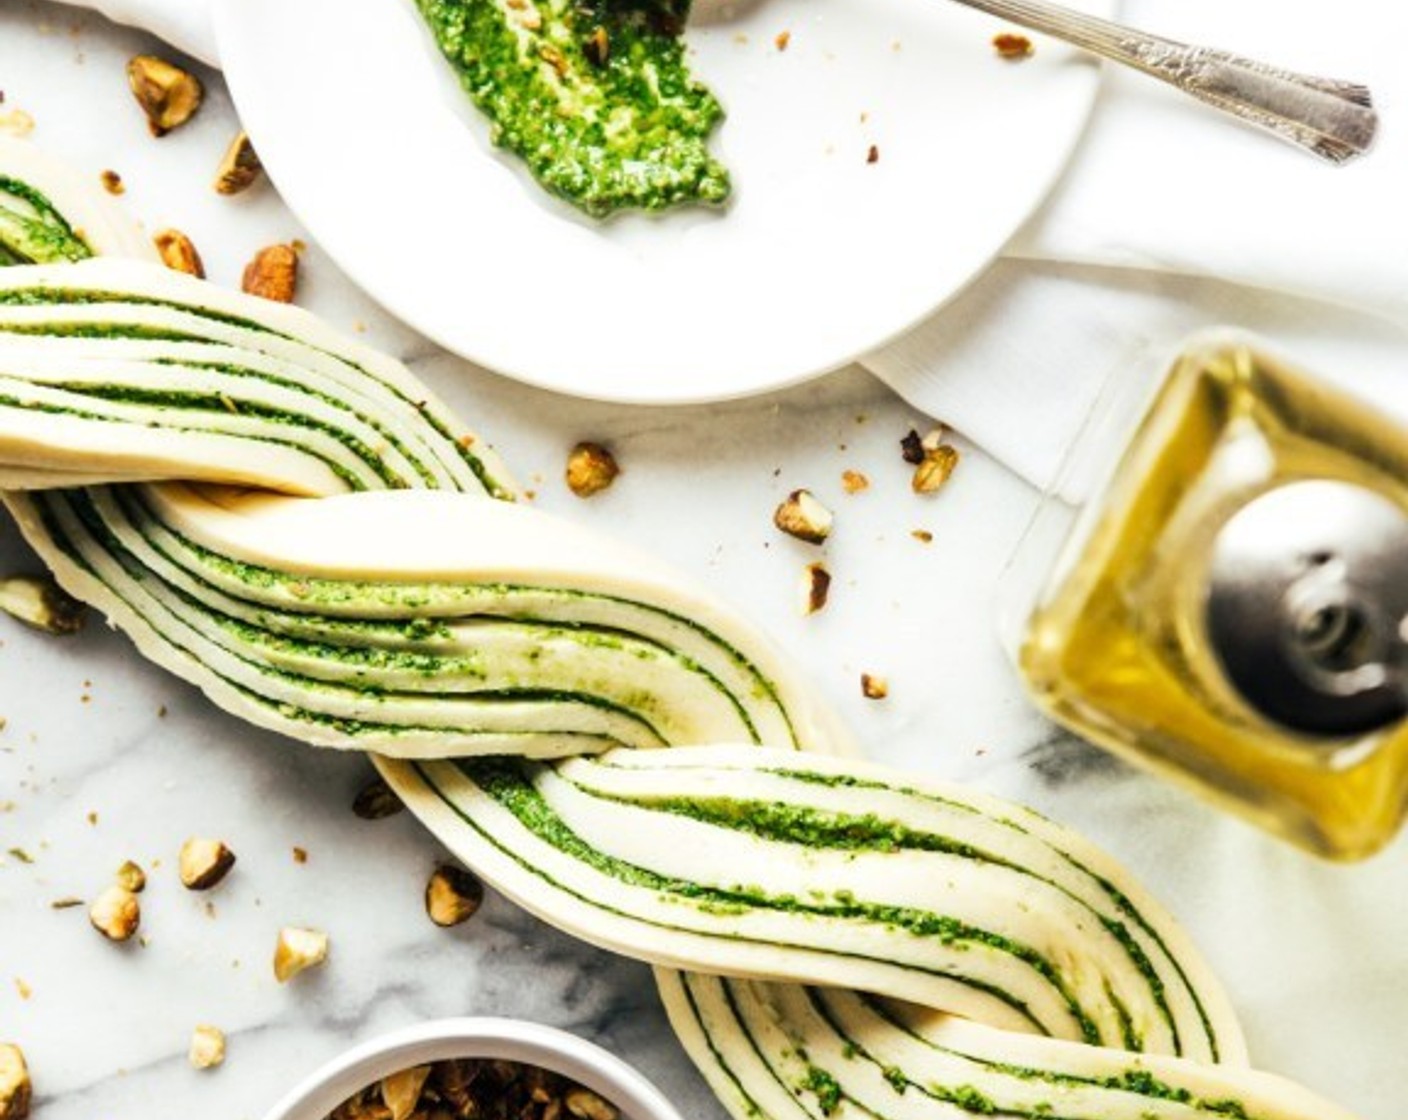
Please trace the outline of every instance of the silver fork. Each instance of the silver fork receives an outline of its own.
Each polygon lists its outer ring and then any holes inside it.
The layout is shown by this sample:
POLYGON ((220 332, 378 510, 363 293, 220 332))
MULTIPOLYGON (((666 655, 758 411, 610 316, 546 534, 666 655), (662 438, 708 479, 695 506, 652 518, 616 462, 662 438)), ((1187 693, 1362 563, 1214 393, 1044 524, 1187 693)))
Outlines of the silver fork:
POLYGON ((1223 51, 1181 43, 1067 9, 1043 0, 954 0, 961 4, 1062 40, 1165 81, 1205 103, 1236 116, 1330 162, 1341 165, 1367 152, 1379 125, 1368 87, 1354 83, 1299 74, 1223 51))

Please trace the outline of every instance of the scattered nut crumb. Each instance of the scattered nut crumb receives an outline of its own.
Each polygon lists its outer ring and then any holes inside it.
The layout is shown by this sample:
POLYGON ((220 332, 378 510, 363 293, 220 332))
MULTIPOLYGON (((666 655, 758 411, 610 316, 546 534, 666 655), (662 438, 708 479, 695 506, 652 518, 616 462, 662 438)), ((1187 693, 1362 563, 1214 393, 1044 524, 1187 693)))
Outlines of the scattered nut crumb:
POLYGON ((956 449, 949 445, 943 445, 927 453, 925 459, 916 467, 911 483, 914 492, 927 494, 938 491, 947 481, 958 463, 959 455, 956 449))
POLYGON ((247 134, 242 131, 236 135, 227 148, 221 160, 214 183, 214 188, 217 193, 228 196, 236 195, 246 190, 258 180, 263 172, 263 166, 247 134))
POLYGON ((329 950, 329 937, 321 931, 294 927, 285 927, 279 931, 273 962, 275 976, 280 983, 284 983, 305 970, 321 964, 326 960, 329 950))
POLYGON ((19 847, 12 847, 7 850, 7 854, 22 864, 31 865, 35 862, 34 858, 26 849, 19 847))
POLYGON ((140 923, 140 907, 136 894, 124 887, 113 885, 104 890, 92 904, 89 911, 89 919, 94 928, 109 940, 116 942, 126 942, 136 933, 140 923))
POLYGON ((416 1110, 431 1070, 428 1064, 399 1071, 382 1079, 380 1083, 380 1095, 383 1103, 390 1113, 388 1120, 408 1120, 416 1110))
POLYGON ((870 481, 866 475, 858 471, 848 469, 842 473, 842 484, 844 491, 848 494, 855 494, 868 489, 870 485, 870 481))
POLYGON ((125 185, 119 173, 110 169, 105 169, 100 174, 100 180, 105 190, 111 195, 119 196, 125 193, 125 185))
POLYGON ((35 125, 34 118, 27 112, 17 107, 0 114, 0 132, 19 138, 26 137, 33 132, 35 125))
POLYGON ((569 488, 577 497, 586 498, 608 488, 622 471, 610 450, 598 443, 585 441, 579 443, 572 449, 567 462, 565 477, 569 488))
POLYGON ((785 51, 788 47, 790 43, 791 34, 789 30, 783 30, 778 33, 774 40, 774 45, 778 51, 785 51))
POLYGON ((821 544, 827 539, 832 529, 834 519, 832 513, 807 489, 799 489, 791 492, 785 500, 776 508, 773 519, 776 527, 783 532, 808 543, 821 544))
POLYGON ((194 75, 156 56, 138 55, 130 60, 127 67, 128 80, 134 96, 146 115, 152 135, 159 138, 190 120, 200 107, 204 94, 203 86, 194 75))
POLYGON ((303 848, 295 845, 292 849, 292 856, 295 863, 300 865, 308 863, 308 852, 303 848))
POLYGON ((911 531, 911 536, 922 543, 927 544, 933 542, 934 536, 931 531, 923 529, 916 529, 911 531))
POLYGON ((115 879, 117 885, 134 893, 140 893, 146 888, 146 875, 142 868, 133 861, 127 860, 119 867, 115 879))
POLYGON ((23 978, 15 977, 14 984, 16 991, 21 1000, 29 1000, 33 993, 33 989, 23 978))
POLYGON ((162 261, 169 269, 204 279, 206 274, 201 257, 189 237, 179 230, 168 228, 160 231, 154 235, 153 240, 162 261))
POLYGON ((861 673, 861 684, 862 694, 869 699, 883 699, 887 697, 889 692, 888 682, 885 678, 867 673, 861 673))
POLYGON ((296 295, 298 272, 298 255, 291 245, 276 244, 260 250, 246 267, 242 279, 242 288, 246 293, 278 302, 291 303, 296 295))
POLYGON ((182 884, 188 889, 198 891, 210 889, 223 880, 236 861, 236 856, 223 842, 204 838, 189 838, 181 847, 179 858, 179 873, 182 884))
POLYGON ((880 157, 878 146, 872 143, 868 149, 866 159, 866 164, 873 164, 877 163, 880 157))
POLYGON ((66 896, 51 901, 50 905, 51 909, 58 910, 64 910, 79 907, 84 905, 84 901, 80 898, 73 896, 66 896))
POLYGON ((0 579, 0 610, 32 627, 52 634, 63 635, 76 633, 84 625, 86 609, 83 604, 63 591, 51 576, 14 576, 0 579))
POLYGON ((9 1043, 0 1043, 0 1120, 24 1120, 30 1113, 32 1086, 31 1080, 22 1050, 16 1045, 9 1043))
POLYGON ((219 1028, 209 1025, 198 1025, 193 1032, 188 1053, 189 1064, 194 1068, 203 1070, 217 1067, 223 1063, 226 1053, 226 1039, 224 1034, 219 1028))
POLYGON ((923 461, 925 453, 919 433, 914 429, 910 429, 900 441, 901 453, 904 461, 913 465, 917 465, 923 461))
POLYGON ((992 44, 997 53, 1001 58, 1009 60, 1018 60, 1031 56, 1034 52, 1034 46, 1031 40, 1024 35, 1010 32, 1003 32, 995 35, 992 40, 992 44))
POLYGON ((378 777, 372 780, 358 792, 352 804, 352 810, 357 817, 366 820, 380 820, 399 813, 405 806, 384 780, 378 777))
POLYGON ((827 604, 832 577, 824 565, 818 562, 807 565, 803 570, 801 585, 800 608, 801 614, 808 616, 821 611, 827 604))
POLYGON ((428 881, 425 893, 425 905, 428 916, 438 926, 451 927, 466 921, 477 912, 483 902, 484 888, 479 879, 466 869, 450 865, 440 865, 434 872, 428 881))

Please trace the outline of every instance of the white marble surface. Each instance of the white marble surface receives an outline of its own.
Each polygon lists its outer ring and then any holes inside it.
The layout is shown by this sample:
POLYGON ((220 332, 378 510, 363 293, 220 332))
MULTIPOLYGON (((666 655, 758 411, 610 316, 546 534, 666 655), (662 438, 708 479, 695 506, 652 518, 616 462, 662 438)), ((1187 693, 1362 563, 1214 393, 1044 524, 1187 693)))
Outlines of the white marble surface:
MULTIPOLYGON (((43 1120, 111 1120, 148 1113, 253 1120, 316 1063, 388 1027, 448 1014, 501 1013, 559 1024, 599 1040, 649 1073, 697 1120, 723 1117, 666 1029, 646 967, 581 946, 493 896, 475 920, 451 932, 433 928, 420 905, 424 881, 441 852, 407 815, 372 824, 353 817, 348 804, 371 770, 363 759, 320 754, 243 726, 138 658, 123 637, 94 625, 72 640, 43 636, 0 619, 0 1035, 28 1053, 43 1120), (110 946, 89 928, 82 908, 52 910, 53 899, 93 896, 127 857, 153 869, 143 901, 145 945, 110 946), (240 856, 232 876, 206 898, 183 891, 173 869, 180 840, 194 833, 223 837, 240 856), (275 933, 282 924, 318 925, 333 936, 328 967, 280 987, 269 969, 275 933), (184 1058, 192 1027, 208 1021, 229 1033, 229 1060, 217 1072, 194 1072, 184 1058)), ((1325 867, 1062 735, 1035 717, 995 644, 991 605, 998 571, 1036 496, 969 446, 949 489, 933 499, 911 495, 896 441, 924 419, 859 370, 756 402, 668 411, 593 406, 529 390, 445 356, 386 319, 311 246, 301 302, 400 355, 495 442, 539 504, 621 535, 670 559, 761 621, 834 697, 873 756, 1017 796, 1094 836, 1132 866, 1191 928, 1242 1008, 1258 1064, 1297 1077, 1373 1120, 1397 1120, 1408 1079, 1400 1058, 1408 1027, 1408 850, 1404 841, 1365 867, 1325 867), (794 610, 798 572, 817 552, 773 532, 769 514, 782 493, 808 485, 838 510, 838 531, 823 553, 837 578, 829 608, 806 620, 794 610), (626 471, 613 490, 585 504, 560 482, 566 448, 586 436, 611 443, 626 471), (864 701, 857 682, 862 670, 889 677, 890 699, 864 701), (849 467, 870 476, 870 490, 847 497, 839 477, 849 467), (922 526, 935 534, 927 546, 909 535, 922 526)), ((129 54, 156 46, 145 37, 37 0, 0 4, 0 106, 33 114, 37 142, 92 172, 119 170, 132 211, 152 228, 180 226, 199 244, 213 280, 232 284, 254 249, 301 232, 268 187, 236 200, 216 198, 207 183, 235 122, 217 76, 208 74, 209 102, 192 126, 154 142, 126 91, 122 68, 129 54)), ((0 526, 0 572, 33 563, 8 524, 0 526)))

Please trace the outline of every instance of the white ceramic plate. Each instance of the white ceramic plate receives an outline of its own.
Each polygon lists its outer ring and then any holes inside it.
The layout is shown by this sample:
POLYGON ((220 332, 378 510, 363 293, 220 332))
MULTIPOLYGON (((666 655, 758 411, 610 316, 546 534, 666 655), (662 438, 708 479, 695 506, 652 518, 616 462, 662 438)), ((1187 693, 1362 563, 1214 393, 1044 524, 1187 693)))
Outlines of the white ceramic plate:
MULTIPOLYGON (((736 196, 722 213, 696 209, 594 223, 541 192, 512 158, 490 147, 484 122, 462 94, 410 0, 217 0, 216 22, 222 60, 239 112, 281 193, 325 249, 384 307, 452 351, 518 379, 585 397, 653 404, 723 399, 774 388, 833 369, 881 345, 936 309, 981 270, 1043 198, 1063 166, 1087 116, 1098 80, 1095 67, 1058 44, 1042 41, 1030 60, 1004 63, 990 46, 997 22, 942 0, 699 0, 687 35, 693 70, 718 93, 728 111, 713 146, 732 171, 736 196)), ((1118 0, 1083 0, 1081 7, 1108 15, 1118 0)))

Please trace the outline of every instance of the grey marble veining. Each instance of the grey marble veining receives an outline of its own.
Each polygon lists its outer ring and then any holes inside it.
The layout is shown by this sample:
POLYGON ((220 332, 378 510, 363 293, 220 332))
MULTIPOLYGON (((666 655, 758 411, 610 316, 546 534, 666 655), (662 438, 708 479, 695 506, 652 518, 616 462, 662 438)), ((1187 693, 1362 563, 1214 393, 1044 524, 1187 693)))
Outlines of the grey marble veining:
MULTIPOLYGON (((1396 1120, 1406 1083, 1398 1056, 1408 1031, 1408 848, 1402 843, 1363 868, 1325 867, 1054 731, 1028 705, 993 636, 998 575, 1036 496, 970 446, 949 488, 932 499, 912 495, 897 440, 928 422, 859 370, 750 402, 682 409, 633 409, 579 402, 525 388, 440 353, 377 311, 311 246, 301 302, 403 358, 500 449, 535 505, 615 534, 662 556, 761 623, 837 704, 872 757, 1025 800, 1105 844, 1184 920, 1234 994, 1261 1065, 1296 1076, 1372 1120, 1396 1120), (780 536, 771 527, 771 509, 788 490, 805 484, 837 511, 837 532, 823 551, 780 536), (566 450, 580 437, 609 441, 626 471, 613 489, 587 503, 573 498, 560 480, 566 450), (804 619, 794 606, 801 567, 823 556, 836 576, 829 607, 804 619), (857 683, 863 670, 889 678, 889 700, 864 700, 857 683), (850 496, 840 486, 843 469, 864 471, 871 488, 850 496)), ((377 823, 358 820, 348 807, 372 769, 363 758, 307 749, 224 716, 194 690, 142 661, 124 638, 94 621, 74 639, 43 636, 0 617, 0 1039, 19 1041, 32 1063, 41 1120, 115 1120, 149 1114, 254 1120, 296 1080, 352 1043, 429 1016, 500 1013, 556 1024, 598 1040, 655 1078, 689 1118, 721 1120, 723 1115, 669 1033, 647 967, 580 944, 493 895, 471 923, 440 931, 423 915, 423 883, 444 852, 406 813, 377 823), (63 897, 91 898, 128 857, 150 868, 141 944, 109 945, 88 927, 84 908, 51 909, 63 897), (240 857, 230 879, 204 897, 181 889, 173 866, 182 839, 195 833, 224 838, 240 857), (283 924, 319 926, 333 938, 329 964, 280 987, 269 968, 276 933, 283 924), (184 1058, 193 1026, 210 1022, 230 1036, 226 1066, 202 1074, 184 1058)), ((0 7, 0 81, 6 104, 34 114, 37 141, 86 168, 120 170, 132 211, 153 228, 172 223, 195 238, 216 281, 231 283, 258 246, 302 233, 268 187, 242 200, 217 200, 206 184, 235 120, 216 75, 208 104, 191 128, 153 142, 127 94, 121 66, 149 40, 52 4, 13 0, 0 7)), ((8 521, 0 517, 0 573, 21 570, 33 562, 8 521)))

